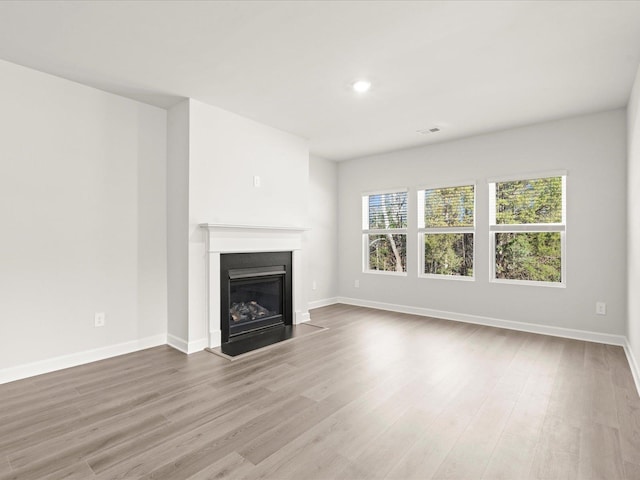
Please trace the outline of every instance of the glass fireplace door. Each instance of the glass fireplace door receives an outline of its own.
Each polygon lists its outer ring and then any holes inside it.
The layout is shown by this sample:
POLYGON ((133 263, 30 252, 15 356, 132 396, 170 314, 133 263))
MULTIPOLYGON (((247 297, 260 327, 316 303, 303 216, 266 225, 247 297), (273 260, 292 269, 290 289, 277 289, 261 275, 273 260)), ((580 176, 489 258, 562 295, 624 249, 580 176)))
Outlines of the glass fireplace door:
POLYGON ((229 271, 230 282, 229 287, 229 336, 232 337, 239 334, 283 323, 284 279, 284 272, 280 273, 271 269, 267 271, 257 272, 247 271, 255 269, 242 269, 229 271))

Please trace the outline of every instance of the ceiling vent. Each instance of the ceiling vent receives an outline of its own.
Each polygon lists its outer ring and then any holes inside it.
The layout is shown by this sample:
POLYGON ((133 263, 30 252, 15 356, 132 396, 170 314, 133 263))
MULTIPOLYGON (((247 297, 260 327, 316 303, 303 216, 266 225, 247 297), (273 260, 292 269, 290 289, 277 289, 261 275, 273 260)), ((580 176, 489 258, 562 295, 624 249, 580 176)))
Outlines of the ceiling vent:
POLYGON ((417 130, 417 134, 418 133, 425 135, 428 135, 440 132, 442 130, 438 127, 432 127, 432 128, 417 130))

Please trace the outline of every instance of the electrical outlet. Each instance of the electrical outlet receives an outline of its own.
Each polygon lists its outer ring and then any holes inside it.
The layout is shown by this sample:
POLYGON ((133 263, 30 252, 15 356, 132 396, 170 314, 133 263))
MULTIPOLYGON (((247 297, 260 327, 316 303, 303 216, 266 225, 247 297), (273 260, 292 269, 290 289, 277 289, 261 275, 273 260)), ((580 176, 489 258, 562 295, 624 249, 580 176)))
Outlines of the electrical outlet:
POLYGON ((95 327, 101 327, 105 326, 105 313, 103 312, 96 312, 94 318, 94 323, 95 327))
POLYGON ((599 315, 606 315, 606 303, 604 302, 596 302, 596 314, 599 315))
POLYGON ((312 284, 312 290, 316 290, 317 289, 317 285, 316 281, 313 281, 312 284))
POLYGON ((359 280, 355 280, 354 282, 354 286, 355 288, 359 288, 360 287, 360 283, 359 280))

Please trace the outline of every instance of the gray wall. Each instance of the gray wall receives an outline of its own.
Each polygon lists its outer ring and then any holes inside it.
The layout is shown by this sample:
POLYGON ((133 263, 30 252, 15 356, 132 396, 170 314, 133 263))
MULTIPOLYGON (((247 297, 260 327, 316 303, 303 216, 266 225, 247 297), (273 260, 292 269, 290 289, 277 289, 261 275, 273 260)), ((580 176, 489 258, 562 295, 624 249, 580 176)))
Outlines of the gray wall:
MULTIPOLYGON (((633 355, 635 359, 635 367, 636 375, 639 375, 638 364, 640 360, 640 69, 639 67, 628 108, 628 225, 628 329, 627 334, 633 355)), ((640 389, 640 376, 636 380, 640 389)))
POLYGON ((188 241, 189 175, 189 101, 185 100, 169 109, 167 117, 167 253, 168 313, 168 333, 170 344, 172 338, 187 339, 188 335, 188 241))
POLYGON ((0 127, 2 134, 0 145, 0 239, 0 369, 128 343, 135 344, 142 339, 166 334, 166 111, 0 60, 0 127), (106 326, 94 328, 94 312, 106 312, 106 326))
POLYGON ((484 317, 613 334, 626 334, 626 117, 624 109, 571 118, 444 143, 343 162, 339 164, 339 294, 344 297, 484 317), (408 275, 404 277, 362 273, 361 196, 363 192, 400 187, 410 187, 410 215, 415 215, 415 187, 475 179, 477 183, 475 282, 417 278, 418 250, 415 228, 410 229, 408 237, 408 275), (559 169, 567 170, 567 277, 566 288, 489 283, 488 177, 533 173, 559 169), (607 316, 595 316, 595 301, 607 301, 607 316), (360 288, 353 287, 356 279, 360 281, 360 288))
POLYGON ((309 225, 311 230, 305 234, 306 285, 309 307, 314 308, 336 299, 338 293, 338 166, 335 162, 318 157, 310 156, 309 163, 309 184, 308 188, 309 208, 309 225))

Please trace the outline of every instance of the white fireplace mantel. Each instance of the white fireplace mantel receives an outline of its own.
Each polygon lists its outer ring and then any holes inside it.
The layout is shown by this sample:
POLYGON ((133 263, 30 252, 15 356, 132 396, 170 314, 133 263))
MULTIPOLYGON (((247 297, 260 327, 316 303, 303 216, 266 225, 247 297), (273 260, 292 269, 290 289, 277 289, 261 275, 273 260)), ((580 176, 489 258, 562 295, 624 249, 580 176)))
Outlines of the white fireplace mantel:
POLYGON ((199 224, 206 232, 207 269, 208 325, 209 348, 220 346, 221 341, 220 320, 220 255, 226 253, 270 252, 281 251, 292 251, 293 322, 297 324, 310 320, 307 305, 303 300, 302 251, 302 237, 307 228, 282 226, 235 225, 222 224, 199 224))

